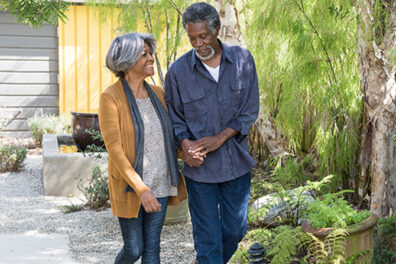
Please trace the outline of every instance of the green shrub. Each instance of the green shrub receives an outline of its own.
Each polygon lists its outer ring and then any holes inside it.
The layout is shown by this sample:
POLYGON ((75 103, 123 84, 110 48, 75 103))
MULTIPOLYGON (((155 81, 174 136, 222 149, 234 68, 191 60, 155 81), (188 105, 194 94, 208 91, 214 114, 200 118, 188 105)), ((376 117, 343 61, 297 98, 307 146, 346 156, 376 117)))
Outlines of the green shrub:
POLYGON ((394 213, 393 215, 387 218, 379 219, 377 226, 374 246, 373 263, 378 264, 396 263, 396 214, 394 213))
POLYGON ((44 134, 71 134, 71 120, 68 116, 64 115, 56 116, 52 114, 44 114, 42 115, 36 115, 28 120, 29 129, 35 141, 38 146, 42 146, 42 138, 44 134))
POLYGON ((105 208, 109 206, 109 193, 108 180, 107 171, 103 172, 100 166, 95 166, 89 179, 87 186, 83 186, 82 182, 79 184, 79 188, 84 194, 87 200, 87 205, 89 208, 97 210, 105 208))
POLYGON ((4 146, 0 148, 0 172, 19 171, 22 167, 22 165, 26 157, 27 153, 27 149, 24 147, 20 147, 12 145, 8 146, 4 146))
POLYGON ((84 209, 85 205, 86 204, 75 204, 71 202, 70 201, 70 205, 66 205, 58 206, 58 207, 64 214, 68 214, 80 211, 84 209))
POLYGON ((353 192, 351 191, 346 190, 335 193, 324 194, 323 199, 316 198, 312 203, 309 203, 306 212, 306 217, 312 225, 317 228, 325 228, 330 227, 337 228, 341 228, 361 222, 368 218, 372 214, 367 210, 359 211, 352 207, 341 195, 348 192, 353 192))

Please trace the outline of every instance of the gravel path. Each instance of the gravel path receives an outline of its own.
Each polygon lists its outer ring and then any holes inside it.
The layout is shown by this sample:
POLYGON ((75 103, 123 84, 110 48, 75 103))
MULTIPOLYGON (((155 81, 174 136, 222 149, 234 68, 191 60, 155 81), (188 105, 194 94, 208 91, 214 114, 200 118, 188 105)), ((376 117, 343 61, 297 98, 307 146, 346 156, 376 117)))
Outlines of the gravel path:
MULTIPOLYGON (((69 245, 75 264, 106 263, 113 263, 115 256, 122 246, 122 239, 117 220, 112 214, 110 209, 98 212, 87 210, 64 215, 57 207, 70 204, 70 199, 63 197, 44 196, 43 192, 42 165, 42 155, 28 155, 25 164, 25 169, 18 173, 0 173, 0 233, 24 233, 28 231, 33 231, 41 233, 54 233, 67 234, 69 238, 69 245)), ((184 224, 164 226, 161 242, 161 263, 172 264, 192 264, 195 256, 190 222, 184 224)))

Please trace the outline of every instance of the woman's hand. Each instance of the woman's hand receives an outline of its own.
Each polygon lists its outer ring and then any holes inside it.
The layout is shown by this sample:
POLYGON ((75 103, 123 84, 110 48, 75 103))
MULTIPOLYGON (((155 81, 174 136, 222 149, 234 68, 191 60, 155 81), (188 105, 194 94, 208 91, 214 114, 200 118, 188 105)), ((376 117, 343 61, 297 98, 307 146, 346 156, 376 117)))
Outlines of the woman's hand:
POLYGON ((145 211, 148 213, 158 212, 161 211, 161 205, 153 194, 151 190, 147 190, 140 195, 140 199, 142 203, 142 205, 145 211))
POLYGON ((184 139, 181 144, 182 156, 183 161, 187 163, 190 167, 200 167, 204 161, 203 155, 195 154, 193 156, 191 152, 192 148, 191 149, 193 142, 187 139, 184 139))

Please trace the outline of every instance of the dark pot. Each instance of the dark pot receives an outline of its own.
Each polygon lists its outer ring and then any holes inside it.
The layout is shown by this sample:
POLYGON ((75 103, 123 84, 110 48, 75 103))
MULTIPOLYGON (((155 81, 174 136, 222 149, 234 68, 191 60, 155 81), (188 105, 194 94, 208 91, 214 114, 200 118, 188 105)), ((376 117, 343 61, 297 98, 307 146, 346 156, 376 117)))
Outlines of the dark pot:
POLYGON ((94 113, 83 113, 75 112, 71 111, 72 117, 72 137, 80 151, 85 151, 88 145, 92 145, 93 144, 99 147, 101 146, 104 147, 104 141, 97 139, 98 140, 93 140, 91 135, 84 130, 88 129, 92 129, 100 131, 99 124, 98 114, 94 113))

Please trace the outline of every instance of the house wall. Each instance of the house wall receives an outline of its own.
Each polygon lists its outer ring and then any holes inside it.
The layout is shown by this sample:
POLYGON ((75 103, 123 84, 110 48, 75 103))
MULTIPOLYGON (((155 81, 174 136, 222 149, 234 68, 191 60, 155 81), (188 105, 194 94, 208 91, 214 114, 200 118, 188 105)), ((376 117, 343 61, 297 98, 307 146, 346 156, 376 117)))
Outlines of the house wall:
MULTIPOLYGON (((115 19, 104 21, 100 17, 99 13, 94 7, 90 7, 78 5, 72 5, 66 14, 68 19, 65 23, 59 22, 59 112, 70 114, 70 111, 90 113, 95 113, 98 111, 99 97, 103 90, 115 81, 114 75, 105 67, 105 61, 106 55, 112 40, 115 36, 115 19)), ((116 14, 111 17, 116 18, 116 14)))
POLYGON ((28 131, 27 118, 31 117, 36 113, 51 113, 58 114, 59 110, 58 105, 58 44, 57 29, 49 25, 44 25, 37 30, 29 26, 15 23, 15 19, 11 19, 9 14, 0 12, 0 107, 3 115, 11 120, 0 135, 19 136, 30 136, 30 132, 28 131))

